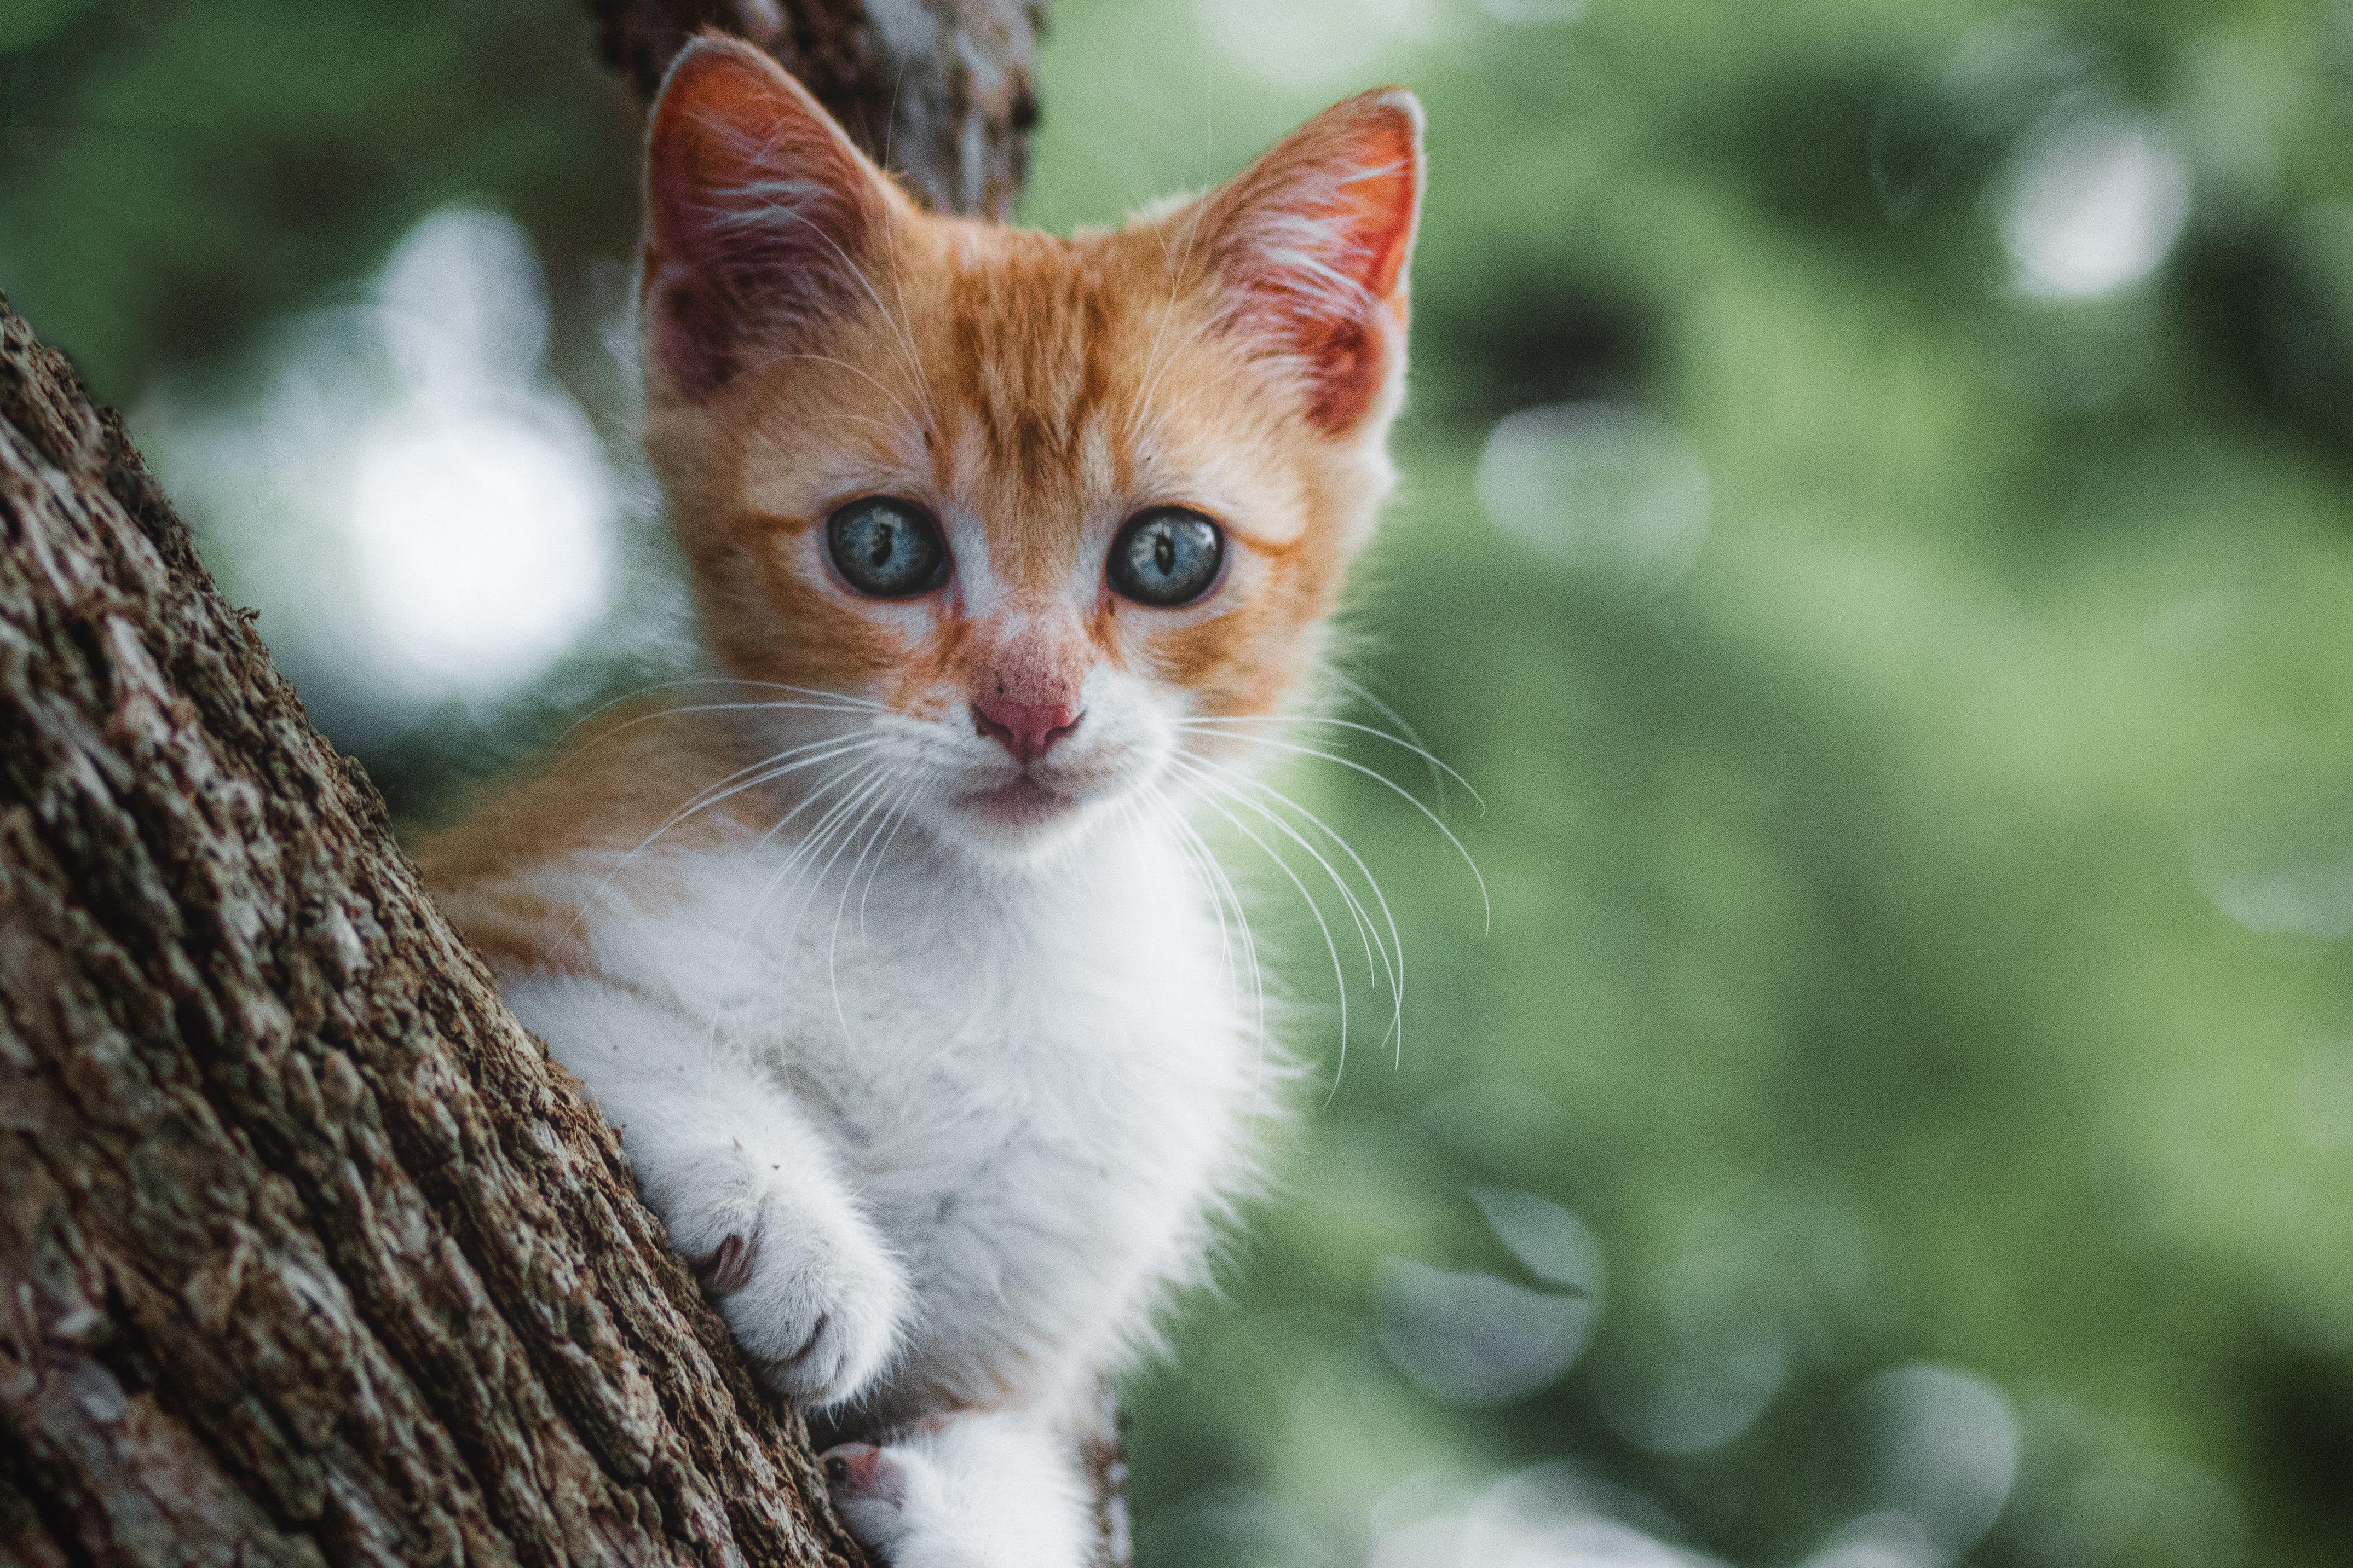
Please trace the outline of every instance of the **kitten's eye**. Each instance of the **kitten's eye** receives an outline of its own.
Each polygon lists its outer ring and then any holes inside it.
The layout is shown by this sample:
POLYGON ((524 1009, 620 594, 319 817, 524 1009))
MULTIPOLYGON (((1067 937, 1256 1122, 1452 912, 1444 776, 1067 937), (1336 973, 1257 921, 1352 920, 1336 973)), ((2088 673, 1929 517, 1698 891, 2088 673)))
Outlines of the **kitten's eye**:
POLYGON ((1174 607, 1198 599, 1216 583, 1223 557, 1223 534, 1217 525, 1202 514, 1176 506, 1149 509, 1129 520, 1113 542, 1106 574, 1114 591, 1148 606, 1174 607))
POLYGON ((881 598, 909 598, 939 586, 946 578, 950 557, 936 521, 921 506, 891 497, 871 497, 849 502, 833 512, 828 521, 828 540, 832 560, 846 581, 860 593, 881 598))

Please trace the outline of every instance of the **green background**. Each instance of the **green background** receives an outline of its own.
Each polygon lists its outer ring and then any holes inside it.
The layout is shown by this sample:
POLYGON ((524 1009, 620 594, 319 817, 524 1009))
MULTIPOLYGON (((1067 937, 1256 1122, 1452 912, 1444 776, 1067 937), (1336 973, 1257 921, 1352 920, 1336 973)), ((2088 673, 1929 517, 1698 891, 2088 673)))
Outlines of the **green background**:
MULTIPOLYGON (((1406 1532, 1539 1464, 1550 1489, 1739 1564, 2316 1564, 2353 1560, 2353 5, 2161 0, 2045 8, 1870 0, 1492 0, 1060 2, 1045 47, 1029 223, 1061 230, 1219 177, 1331 98, 1393 79, 1425 99, 1431 179, 1415 270, 1415 392, 1396 443, 1406 480, 1350 609, 1350 671, 1425 742, 1485 804, 1368 735, 1342 748, 1438 805, 1483 873, 1493 907, 1441 834, 1378 783, 1334 766, 1287 768, 1279 782, 1361 852, 1396 910, 1410 969, 1400 1043, 1356 964, 1345 1070, 1334 1049, 1333 969, 1290 884, 1230 839, 1312 1085, 1271 1196, 1129 1394, 1143 1563, 1430 1563, 1406 1532), (1630 410, 1652 461, 1705 474, 1705 537, 1687 566, 1649 568, 1483 510, 1472 481, 1499 418, 1563 402, 1630 410), (1553 1295, 1472 1194, 1534 1194, 1578 1216, 1602 1260, 1575 1281, 1599 1316, 1567 1373, 1496 1405, 1441 1397, 1396 1348, 1414 1263, 1553 1295), (2188 179, 2189 215, 2157 269, 2093 300, 2021 290, 2002 228, 2037 149, 2076 121, 2142 127, 2188 179), (1992 1453, 1951 1410, 1898 1397, 1925 1362, 1998 1411, 2017 1460, 1991 1530, 1901 1544, 1992 1453)), ((565 3, 16 5, 0 17, 0 288, 169 450, 174 417, 249 405, 297 314, 352 298, 410 225, 451 201, 512 215, 545 265, 555 375, 622 452, 628 398, 596 330, 634 230, 633 110, 565 3)), ((626 689, 656 657, 616 630, 522 694, 369 721, 347 695, 311 690, 414 821, 544 735, 585 693, 626 689)), ((626 556, 651 582, 665 569, 642 521, 626 556)))

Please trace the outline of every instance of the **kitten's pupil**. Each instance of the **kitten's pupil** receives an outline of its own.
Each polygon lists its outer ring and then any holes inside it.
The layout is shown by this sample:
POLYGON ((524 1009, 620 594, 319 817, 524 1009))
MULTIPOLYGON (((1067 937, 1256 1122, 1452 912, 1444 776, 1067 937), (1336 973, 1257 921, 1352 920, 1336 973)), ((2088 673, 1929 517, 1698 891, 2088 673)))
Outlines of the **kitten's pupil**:
POLYGON ((884 566, 897 547, 897 530, 886 522, 875 530, 875 542, 870 552, 870 564, 878 571, 884 566))
POLYGON ((1172 574, 1176 560, 1176 546, 1174 539, 1165 531, 1158 534, 1155 543, 1154 560, 1155 568, 1164 575, 1172 574))

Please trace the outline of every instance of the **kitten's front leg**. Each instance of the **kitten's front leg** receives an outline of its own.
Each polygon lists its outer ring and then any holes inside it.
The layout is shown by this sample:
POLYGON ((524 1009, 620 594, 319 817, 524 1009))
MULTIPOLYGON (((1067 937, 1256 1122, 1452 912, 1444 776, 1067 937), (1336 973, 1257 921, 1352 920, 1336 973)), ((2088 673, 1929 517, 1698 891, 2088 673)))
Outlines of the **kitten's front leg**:
POLYGON ((635 993, 585 978, 523 981, 507 988, 510 1004, 566 1069, 584 1081, 617 1128, 645 1198, 667 1226, 673 1245, 703 1270, 739 1342, 775 1386, 798 1403, 824 1407, 854 1398, 885 1367, 894 1349, 908 1295, 904 1274, 839 1178, 829 1148, 789 1099, 744 1065, 714 1050, 709 1030, 635 993))
POLYGON ((973 1412, 935 1419, 923 1430, 880 1447, 853 1443, 831 1448, 823 1458, 834 1504, 860 1542, 892 1568, 1082 1568, 1093 1525, 1072 1436, 1060 1426, 1022 1412, 973 1412))

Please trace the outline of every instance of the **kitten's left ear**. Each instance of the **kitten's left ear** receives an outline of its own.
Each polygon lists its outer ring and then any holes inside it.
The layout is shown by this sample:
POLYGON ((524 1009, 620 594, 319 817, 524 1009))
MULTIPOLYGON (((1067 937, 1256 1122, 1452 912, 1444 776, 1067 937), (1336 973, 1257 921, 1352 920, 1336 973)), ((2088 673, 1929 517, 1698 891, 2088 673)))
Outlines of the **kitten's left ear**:
POLYGON ((1206 198, 1193 216, 1223 287, 1228 323, 1252 349, 1292 368, 1306 395, 1309 421, 1331 436, 1351 434, 1378 407, 1394 408, 1407 315, 1406 273, 1423 186, 1422 110, 1411 92, 1390 88, 1362 94, 1326 110, 1265 154, 1236 180, 1206 198))
POLYGON ((648 142, 642 292, 653 363, 688 401, 702 402, 759 353, 791 348, 858 303, 868 289, 860 262, 907 204, 810 94, 770 57, 738 39, 707 31, 679 54, 651 112, 648 142))

